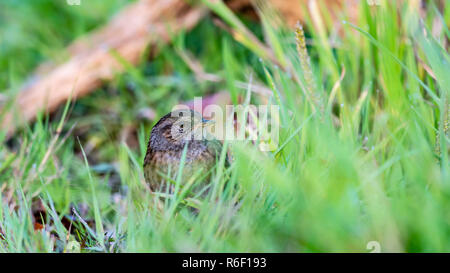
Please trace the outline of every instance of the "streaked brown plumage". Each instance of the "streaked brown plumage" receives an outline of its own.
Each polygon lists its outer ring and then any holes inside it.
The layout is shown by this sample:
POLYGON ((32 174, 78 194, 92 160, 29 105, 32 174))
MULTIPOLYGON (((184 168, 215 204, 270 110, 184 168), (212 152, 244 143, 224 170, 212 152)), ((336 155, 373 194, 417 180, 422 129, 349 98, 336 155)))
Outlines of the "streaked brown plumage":
POLYGON ((175 180, 179 169, 184 147, 187 145, 185 161, 182 173, 182 180, 186 181, 198 172, 205 174, 214 167, 222 149, 221 143, 215 139, 209 140, 204 138, 198 139, 194 137, 209 122, 203 119, 200 114, 191 110, 177 110, 166 115, 159 120, 152 129, 147 148, 147 152, 144 161, 144 176, 151 189, 155 191, 164 191, 167 189, 162 185, 166 185, 164 177, 161 173, 166 175, 170 172, 170 177, 175 180))

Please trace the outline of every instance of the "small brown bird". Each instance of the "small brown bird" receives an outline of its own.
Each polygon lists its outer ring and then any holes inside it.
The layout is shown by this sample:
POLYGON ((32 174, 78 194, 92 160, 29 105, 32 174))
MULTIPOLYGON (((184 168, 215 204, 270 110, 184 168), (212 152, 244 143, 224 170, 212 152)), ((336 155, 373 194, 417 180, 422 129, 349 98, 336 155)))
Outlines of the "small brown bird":
MULTIPOLYGON (((197 112, 190 110, 182 109, 184 110, 177 110, 167 114, 158 121, 152 129, 143 166, 145 180, 153 191, 165 191, 166 180, 165 175, 175 180, 177 176, 185 146, 187 147, 182 174, 183 181, 187 180, 196 174, 205 174, 214 167, 220 155, 222 148, 222 144, 217 140, 210 137, 205 137, 204 128, 213 122, 205 119, 197 112)), ((210 176, 208 175, 203 179, 205 180, 210 176)))

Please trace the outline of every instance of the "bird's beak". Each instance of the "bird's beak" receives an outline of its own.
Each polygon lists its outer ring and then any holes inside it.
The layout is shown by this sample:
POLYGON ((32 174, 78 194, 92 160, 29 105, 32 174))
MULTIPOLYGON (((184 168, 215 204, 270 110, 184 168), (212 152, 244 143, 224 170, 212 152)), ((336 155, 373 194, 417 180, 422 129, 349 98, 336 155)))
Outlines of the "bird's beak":
POLYGON ((202 118, 202 126, 204 127, 208 127, 216 123, 215 122, 214 120, 209 120, 202 118))

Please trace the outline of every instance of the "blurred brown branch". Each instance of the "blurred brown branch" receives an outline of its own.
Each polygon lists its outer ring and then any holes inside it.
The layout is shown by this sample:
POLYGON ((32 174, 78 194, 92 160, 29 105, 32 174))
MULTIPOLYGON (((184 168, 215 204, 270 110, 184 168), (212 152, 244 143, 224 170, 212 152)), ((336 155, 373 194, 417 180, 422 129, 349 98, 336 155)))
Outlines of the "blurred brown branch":
POLYGON ((56 66, 45 64, 38 68, 35 75, 36 79, 22 90, 16 98, 14 110, 6 114, 1 126, 11 135, 18 126, 35 118, 38 111, 43 110, 50 113, 69 98, 78 98, 88 93, 101 85, 103 81, 112 79, 115 74, 125 69, 111 52, 114 52, 126 61, 135 65, 144 51, 149 45, 154 45, 163 41, 167 43, 170 39, 170 35, 182 29, 188 29, 194 26, 205 13, 205 9, 201 7, 191 7, 183 0, 141 0, 132 4, 115 16, 108 25, 76 41, 67 48, 71 55, 68 61, 56 66))

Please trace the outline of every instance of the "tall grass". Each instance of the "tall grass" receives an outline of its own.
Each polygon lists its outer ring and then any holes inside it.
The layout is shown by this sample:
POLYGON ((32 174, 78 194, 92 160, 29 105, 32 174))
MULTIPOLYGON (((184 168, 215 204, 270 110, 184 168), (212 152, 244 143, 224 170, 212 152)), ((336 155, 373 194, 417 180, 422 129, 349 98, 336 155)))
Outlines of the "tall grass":
MULTIPOLYGON (((268 14, 264 7, 260 8, 262 24, 251 23, 235 15, 220 1, 203 1, 228 27, 225 31, 207 18, 192 31, 178 36, 175 46, 160 47, 160 55, 150 62, 143 61, 137 69, 125 73, 91 96, 69 104, 51 117, 40 115, 37 121, 8 141, 2 137, 0 164, 0 252, 98 251, 145 252, 249 251, 304 252, 368 252, 367 244, 375 240, 385 252, 433 252, 450 251, 450 184, 448 159, 449 81, 448 27, 449 4, 440 11, 430 1, 424 17, 419 17, 418 2, 398 3, 380 0, 380 6, 371 6, 361 0, 357 22, 349 22, 345 13, 341 15, 340 36, 328 31, 333 28, 331 20, 322 21, 316 12, 306 12, 306 37, 280 25, 274 14, 268 14), (224 167, 224 154, 214 171, 208 196, 187 195, 183 186, 173 194, 159 198, 148 190, 143 178, 142 165, 151 123, 137 119, 139 110, 146 107, 155 108, 157 116, 153 123, 179 101, 225 89, 232 92, 235 103, 248 92, 235 86, 234 81, 249 81, 250 74, 274 93, 267 99, 251 93, 251 104, 266 101, 281 105, 279 148, 272 152, 262 152, 250 141, 227 142, 234 159, 230 167, 224 167), (217 74, 228 80, 222 82, 195 82, 193 73, 178 54, 180 50, 193 54, 207 72, 217 74), (45 229, 34 230, 32 214, 32 200, 42 199, 47 212, 45 229), (70 233, 62 223, 65 215, 72 214, 72 208, 76 211, 73 217, 80 225, 77 233, 70 233), (135 143, 124 137, 130 129, 137 134, 135 143), (323 111, 316 111, 317 100, 309 100, 308 95, 320 99, 323 111), (119 183, 118 190, 110 186, 119 183)), ((13 88, 24 75, 13 68, 28 56, 12 56, 1 54, 0 63, 12 64, 2 74, 2 89, 13 88)), ((18 34, 22 39, 34 36, 23 30, 18 34)), ((33 43, 34 50, 40 52, 44 49, 41 43, 33 43)), ((40 15, 54 15, 46 10, 36 10, 40 15)), ((44 24, 57 24, 52 16, 44 24)), ((197 183, 181 177, 188 185, 197 183)), ((0 22, 0 31, 9 26, 0 22)), ((16 21, 27 25, 25 17, 16 21)), ((319 4, 313 10, 325 8, 319 4)), ((90 4, 83 2, 87 11, 90 4)))

